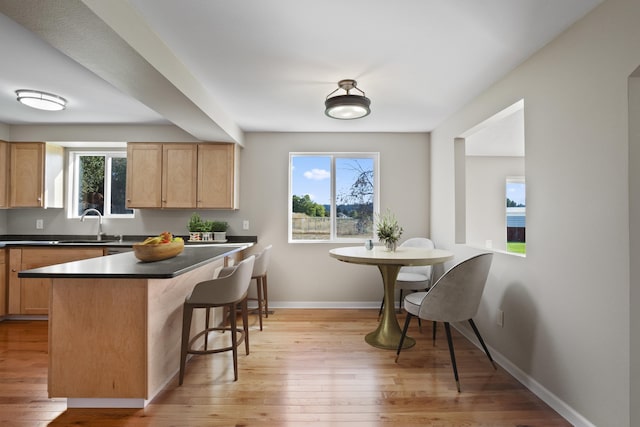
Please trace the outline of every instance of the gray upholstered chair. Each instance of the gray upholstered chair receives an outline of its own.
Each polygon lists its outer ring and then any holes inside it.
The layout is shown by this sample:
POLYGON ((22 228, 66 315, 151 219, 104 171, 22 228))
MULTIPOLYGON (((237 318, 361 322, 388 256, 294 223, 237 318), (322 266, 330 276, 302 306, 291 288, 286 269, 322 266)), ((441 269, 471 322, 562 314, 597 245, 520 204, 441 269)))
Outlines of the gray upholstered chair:
POLYGON ((249 355, 248 315, 247 306, 247 294, 251 279, 255 258, 251 256, 232 267, 226 267, 221 270, 217 278, 197 283, 190 295, 186 296, 183 308, 183 317, 179 384, 183 384, 187 354, 206 354, 217 353, 231 350, 233 354, 234 381, 238 379, 237 354, 237 347, 244 340, 246 354, 249 355), (241 305, 243 324, 243 329, 237 328, 236 315, 229 316, 230 326, 209 327, 209 312, 211 308, 222 307, 230 313, 236 313, 237 305, 241 305), (208 349, 208 334, 212 331, 226 331, 231 330, 231 345, 227 347, 208 349), (190 338, 192 318, 194 309, 206 309, 205 328, 190 338), (204 336, 204 350, 193 349, 194 343, 204 336), (237 335, 237 331, 241 333, 240 339, 237 335))
POLYGON ((256 279, 257 295, 257 311, 259 319, 260 330, 263 330, 263 322, 262 318, 264 313, 264 317, 268 318, 269 311, 268 302, 267 273, 272 245, 267 245, 260 253, 255 256, 255 261, 251 280, 256 279))
POLYGON ((444 322, 454 375, 458 391, 460 392, 460 386, 452 338, 450 328, 450 322, 468 321, 494 368, 497 369, 495 364, 472 318, 476 315, 492 261, 493 254, 485 253, 467 259, 457 264, 442 275, 433 285, 428 292, 418 292, 407 295, 404 300, 404 305, 407 315, 397 352, 396 361, 397 363, 411 319, 415 316, 421 319, 434 321, 434 341, 435 339, 435 322, 444 322))
MULTIPOLYGON (((403 299, 403 291, 424 291, 428 290, 432 282, 433 274, 433 268, 430 266, 405 266, 400 269, 396 282, 396 289, 400 289, 399 298, 400 305, 403 299)), ((430 239, 421 237, 416 237, 405 240, 399 247, 416 247, 428 249, 434 249, 435 245, 430 239)), ((383 298, 378 315, 380 316, 384 307, 385 302, 383 298)))

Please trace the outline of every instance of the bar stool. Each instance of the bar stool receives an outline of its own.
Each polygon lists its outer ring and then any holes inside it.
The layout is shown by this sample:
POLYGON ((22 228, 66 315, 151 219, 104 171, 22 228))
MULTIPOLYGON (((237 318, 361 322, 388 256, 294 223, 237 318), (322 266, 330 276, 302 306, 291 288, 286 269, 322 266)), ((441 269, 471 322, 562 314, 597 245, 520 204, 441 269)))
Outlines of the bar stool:
POLYGON ((273 245, 269 245, 258 254, 256 256, 251 279, 255 279, 257 288, 257 298, 256 298, 258 305, 257 309, 259 320, 260 330, 263 330, 263 323, 262 318, 263 312, 266 318, 268 318, 268 301, 267 278, 267 270, 270 258, 270 253, 273 245))
POLYGON ((235 266, 223 268, 217 278, 197 283, 190 295, 186 296, 183 308, 183 318, 179 386, 183 383, 187 354, 212 354, 231 350, 233 354, 234 382, 238 380, 237 357, 237 347, 244 340, 246 354, 249 355, 248 315, 247 306, 247 294, 251 279, 255 257, 250 256, 235 266), (239 303, 242 307, 243 329, 237 328, 236 316, 230 316, 230 326, 209 327, 209 312, 211 308, 222 307, 234 314, 239 303), (231 331, 231 345, 227 347, 208 349, 208 333, 212 331, 227 331, 231 331), (206 309, 205 328, 190 339, 191 323, 194 309, 206 309), (193 348, 194 343, 204 334, 204 350, 198 350, 193 348), (237 331, 241 333, 240 339, 237 335, 237 331))

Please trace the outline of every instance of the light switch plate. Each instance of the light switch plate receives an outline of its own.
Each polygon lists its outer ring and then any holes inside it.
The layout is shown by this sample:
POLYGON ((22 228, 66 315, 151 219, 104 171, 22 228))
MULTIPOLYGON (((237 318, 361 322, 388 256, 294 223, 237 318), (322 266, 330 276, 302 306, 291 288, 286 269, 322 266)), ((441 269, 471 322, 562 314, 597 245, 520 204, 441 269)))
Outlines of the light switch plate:
POLYGON ((248 220, 244 220, 243 223, 243 230, 249 230, 249 222, 248 220))

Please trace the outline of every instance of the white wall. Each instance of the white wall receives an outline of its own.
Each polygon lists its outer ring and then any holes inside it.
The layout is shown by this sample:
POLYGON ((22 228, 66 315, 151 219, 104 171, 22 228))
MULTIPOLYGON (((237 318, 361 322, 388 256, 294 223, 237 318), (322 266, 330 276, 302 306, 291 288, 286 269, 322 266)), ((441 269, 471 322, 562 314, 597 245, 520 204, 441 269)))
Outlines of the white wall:
MULTIPOLYGON (((629 82, 629 167, 630 229, 630 302, 631 309, 630 328, 630 353, 631 369, 630 378, 631 382, 630 395, 630 402, 640 402, 640 309, 640 257, 640 216, 640 166, 640 116, 640 66, 634 73, 629 82)), ((640 404, 631 404, 631 425, 640 425, 640 404)))
MULTIPOLYGON (((312 244, 287 244, 288 172, 289 151, 344 151, 380 152, 381 210, 391 207, 404 229, 403 240, 410 236, 429 236, 429 136, 425 134, 406 134, 256 133, 246 135, 245 146, 240 153, 240 209, 236 211, 197 210, 204 218, 228 220, 230 226, 229 235, 257 235, 260 247, 272 243, 274 248, 269 276, 271 306, 301 304, 320 306, 377 306, 382 296, 382 284, 380 274, 376 268, 342 263, 328 256, 328 250, 336 245, 324 243, 312 244), (242 220, 249 220, 250 230, 242 230, 242 220)), ((94 234, 98 228, 94 221, 67 220, 63 209, 21 209, 6 211, 7 227, 5 234, 94 234), (44 219, 44 230, 35 230, 35 219, 44 219)), ((177 234, 186 233, 186 225, 193 210, 137 210, 135 220, 105 219, 104 230, 107 234, 154 234, 166 230, 177 234)), ((39 128, 31 130, 26 127, 17 132, 21 139, 46 139, 39 128)), ((93 136, 88 128, 75 137, 89 141, 108 140, 100 128, 93 136)), ((156 134, 136 132, 138 139, 155 140, 156 134)), ((70 133, 66 133, 57 140, 64 140, 70 133)), ((2 226, 2 213, 0 213, 0 231, 2 226)))
POLYGON ((302 302, 310 305, 353 306, 364 302, 371 306, 377 306, 382 296, 382 281, 377 268, 342 263, 328 256, 328 250, 337 245, 327 243, 305 244, 287 244, 288 172, 288 153, 294 151, 335 151, 339 152, 358 151, 380 151, 381 210, 388 208, 393 210, 404 229, 403 239, 413 236, 429 236, 429 186, 429 140, 427 134, 367 134, 291 133, 250 133, 246 135, 242 159, 241 178, 241 210, 252 214, 251 221, 258 233, 260 242, 274 244, 273 266, 269 273, 269 290, 270 300, 287 303, 302 302))
POLYGON ((492 241, 492 249, 506 251, 506 177, 511 176, 524 176, 524 157, 498 156, 466 156, 466 241, 468 245, 484 248, 487 240, 492 241))
POLYGON ((558 38, 447 120, 432 133, 432 234, 438 246, 451 248, 462 258, 474 251, 455 243, 454 164, 454 139, 473 126, 522 98, 526 103, 525 116, 527 199, 527 258, 522 258, 501 254, 495 256, 480 312, 477 320, 486 340, 504 359, 504 363, 577 425, 621 426, 638 425, 630 422, 629 377, 629 260, 627 79, 640 62, 640 3, 636 0, 608 0, 558 38), (504 310, 504 328, 496 326, 495 313, 498 308, 504 310), (563 215, 562 211, 580 215, 563 215))

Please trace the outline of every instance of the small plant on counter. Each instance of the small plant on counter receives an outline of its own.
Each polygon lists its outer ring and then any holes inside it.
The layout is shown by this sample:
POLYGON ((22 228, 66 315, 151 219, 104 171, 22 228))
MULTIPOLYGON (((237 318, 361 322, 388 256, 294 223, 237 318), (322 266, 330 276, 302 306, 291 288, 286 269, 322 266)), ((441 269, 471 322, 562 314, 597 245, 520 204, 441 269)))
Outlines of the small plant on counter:
POLYGON ((191 216, 189 221, 187 227, 190 233, 189 240, 192 241, 199 241, 202 239, 201 234, 204 224, 199 214, 194 212, 191 216))
POLYGON ((226 232, 228 228, 228 223, 224 221, 211 221, 211 231, 216 232, 226 232))
POLYGON ((226 241, 226 232, 228 227, 228 223, 224 221, 213 221, 212 229, 214 241, 223 242, 221 241, 226 241))
POLYGON ((199 214, 195 212, 191 215, 191 216, 187 226, 189 232, 199 232, 203 231, 203 224, 204 224, 199 214))

